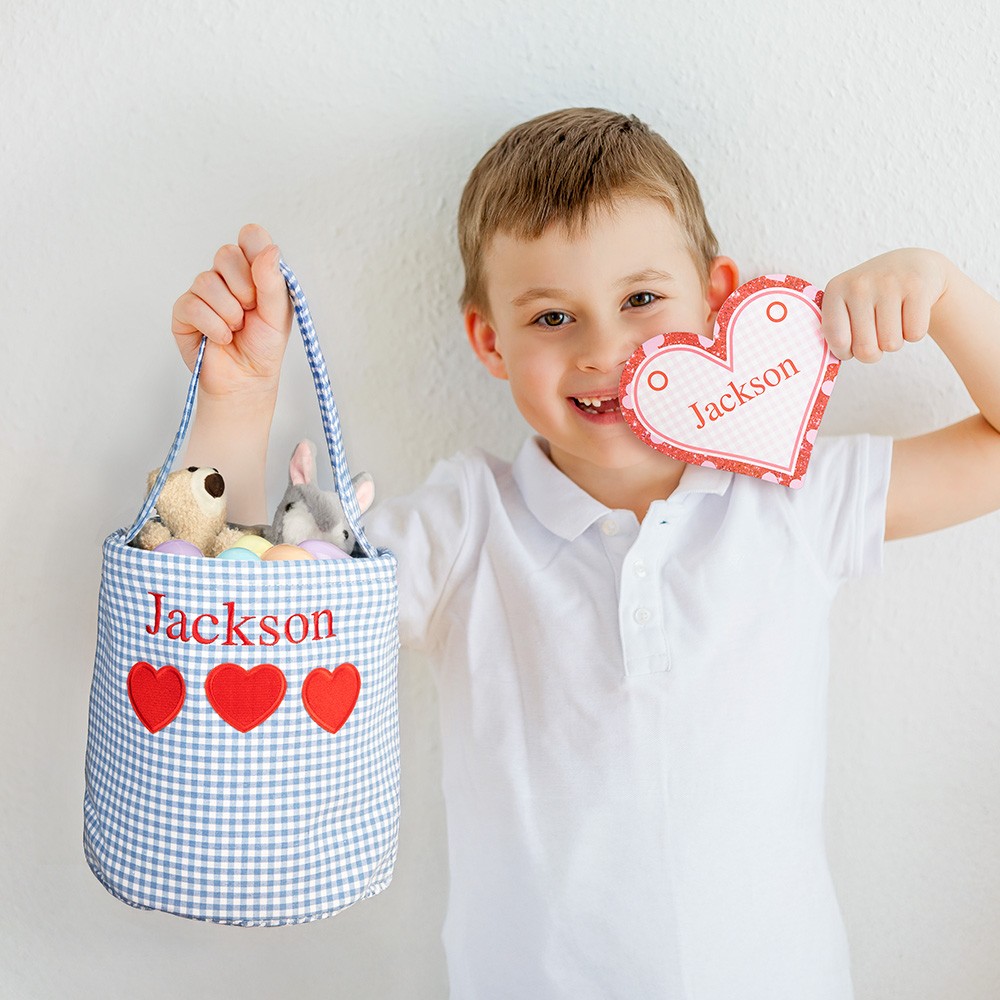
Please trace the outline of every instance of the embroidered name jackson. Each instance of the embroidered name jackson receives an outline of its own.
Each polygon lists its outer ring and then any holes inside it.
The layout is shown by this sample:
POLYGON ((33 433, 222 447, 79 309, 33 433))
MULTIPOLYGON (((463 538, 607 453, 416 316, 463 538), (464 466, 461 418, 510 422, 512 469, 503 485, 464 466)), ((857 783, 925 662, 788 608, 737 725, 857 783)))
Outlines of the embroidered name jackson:
MULTIPOLYGON (((728 383, 728 388, 732 390, 723 394, 718 402, 710 401, 704 406, 708 421, 715 421, 764 393, 768 387, 773 388, 800 372, 791 359, 784 359, 777 368, 769 368, 763 373, 737 386, 733 380, 728 383), (753 391, 747 392, 748 383, 753 391)), ((699 421, 695 429, 701 429, 706 426, 706 417, 701 413, 696 402, 688 405, 694 412, 699 421)))
POLYGON ((334 637, 332 610, 327 609, 315 611, 308 615, 300 613, 292 614, 282 621, 275 615, 253 616, 237 616, 234 602, 223 602, 222 607, 225 612, 223 619, 207 612, 191 617, 180 608, 170 609, 164 613, 164 594, 147 592, 153 599, 153 622, 144 626, 148 634, 157 635, 162 629, 167 638, 184 642, 194 641, 201 644, 212 644, 218 642, 222 646, 273 646, 282 640, 298 645, 306 640, 315 641, 334 637))

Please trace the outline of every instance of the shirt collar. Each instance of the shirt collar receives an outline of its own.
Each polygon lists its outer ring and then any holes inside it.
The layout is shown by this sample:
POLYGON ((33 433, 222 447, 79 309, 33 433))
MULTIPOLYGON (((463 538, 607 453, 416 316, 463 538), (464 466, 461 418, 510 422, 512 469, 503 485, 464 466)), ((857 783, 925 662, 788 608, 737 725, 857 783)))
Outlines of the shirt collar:
MULTIPOLYGON (((550 460, 545 442, 541 437, 533 436, 524 443, 512 466, 513 476, 530 511, 545 528, 565 540, 572 541, 601 517, 611 510, 592 497, 561 472, 550 460)), ((733 473, 713 468, 687 464, 684 469, 681 478, 670 499, 679 499, 689 494, 724 494, 732 481, 733 473)))

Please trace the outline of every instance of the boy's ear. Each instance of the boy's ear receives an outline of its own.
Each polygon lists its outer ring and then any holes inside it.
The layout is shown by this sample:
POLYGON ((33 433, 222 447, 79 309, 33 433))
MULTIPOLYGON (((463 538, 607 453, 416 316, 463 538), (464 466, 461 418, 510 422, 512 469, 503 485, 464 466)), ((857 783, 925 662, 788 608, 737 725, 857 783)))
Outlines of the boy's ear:
POLYGON ((465 310, 464 319, 467 336, 472 349, 483 364, 494 377, 506 380, 508 376, 503 358, 497 349, 495 330, 486 316, 475 307, 469 306, 465 310))
MULTIPOLYGON (((706 298, 710 313, 708 320, 710 324, 714 324, 715 316, 726 300, 739 286, 739 271, 735 262, 730 257, 718 256, 712 260, 709 271, 709 280, 706 298)), ((711 334, 711 328, 707 333, 711 334)))

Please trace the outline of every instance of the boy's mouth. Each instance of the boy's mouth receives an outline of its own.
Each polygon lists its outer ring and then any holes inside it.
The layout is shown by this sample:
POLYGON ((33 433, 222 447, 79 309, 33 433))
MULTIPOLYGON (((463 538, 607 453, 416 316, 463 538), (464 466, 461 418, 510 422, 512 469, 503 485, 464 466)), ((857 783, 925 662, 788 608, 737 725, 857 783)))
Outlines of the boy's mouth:
POLYGON ((584 413, 595 415, 611 414, 620 410, 618 395, 608 396, 582 397, 574 396, 570 397, 575 406, 584 413))

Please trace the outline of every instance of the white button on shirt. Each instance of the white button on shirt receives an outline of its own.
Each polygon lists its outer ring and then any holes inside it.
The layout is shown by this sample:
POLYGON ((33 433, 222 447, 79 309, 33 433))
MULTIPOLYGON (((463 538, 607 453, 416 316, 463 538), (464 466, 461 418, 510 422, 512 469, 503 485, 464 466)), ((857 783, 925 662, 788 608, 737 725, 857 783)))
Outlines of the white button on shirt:
POLYGON ((557 471, 537 438, 527 442, 513 465, 476 451, 440 463, 423 488, 370 514, 367 535, 399 557, 401 639, 430 653, 439 690, 451 880, 444 938, 453 998, 670 998, 674 1000, 847 1000, 851 995, 847 944, 825 857, 822 825, 829 609, 841 581, 880 567, 891 440, 864 436, 818 440, 803 488, 797 491, 713 469, 688 466, 672 496, 653 504, 640 526, 631 512, 607 509, 557 471))

